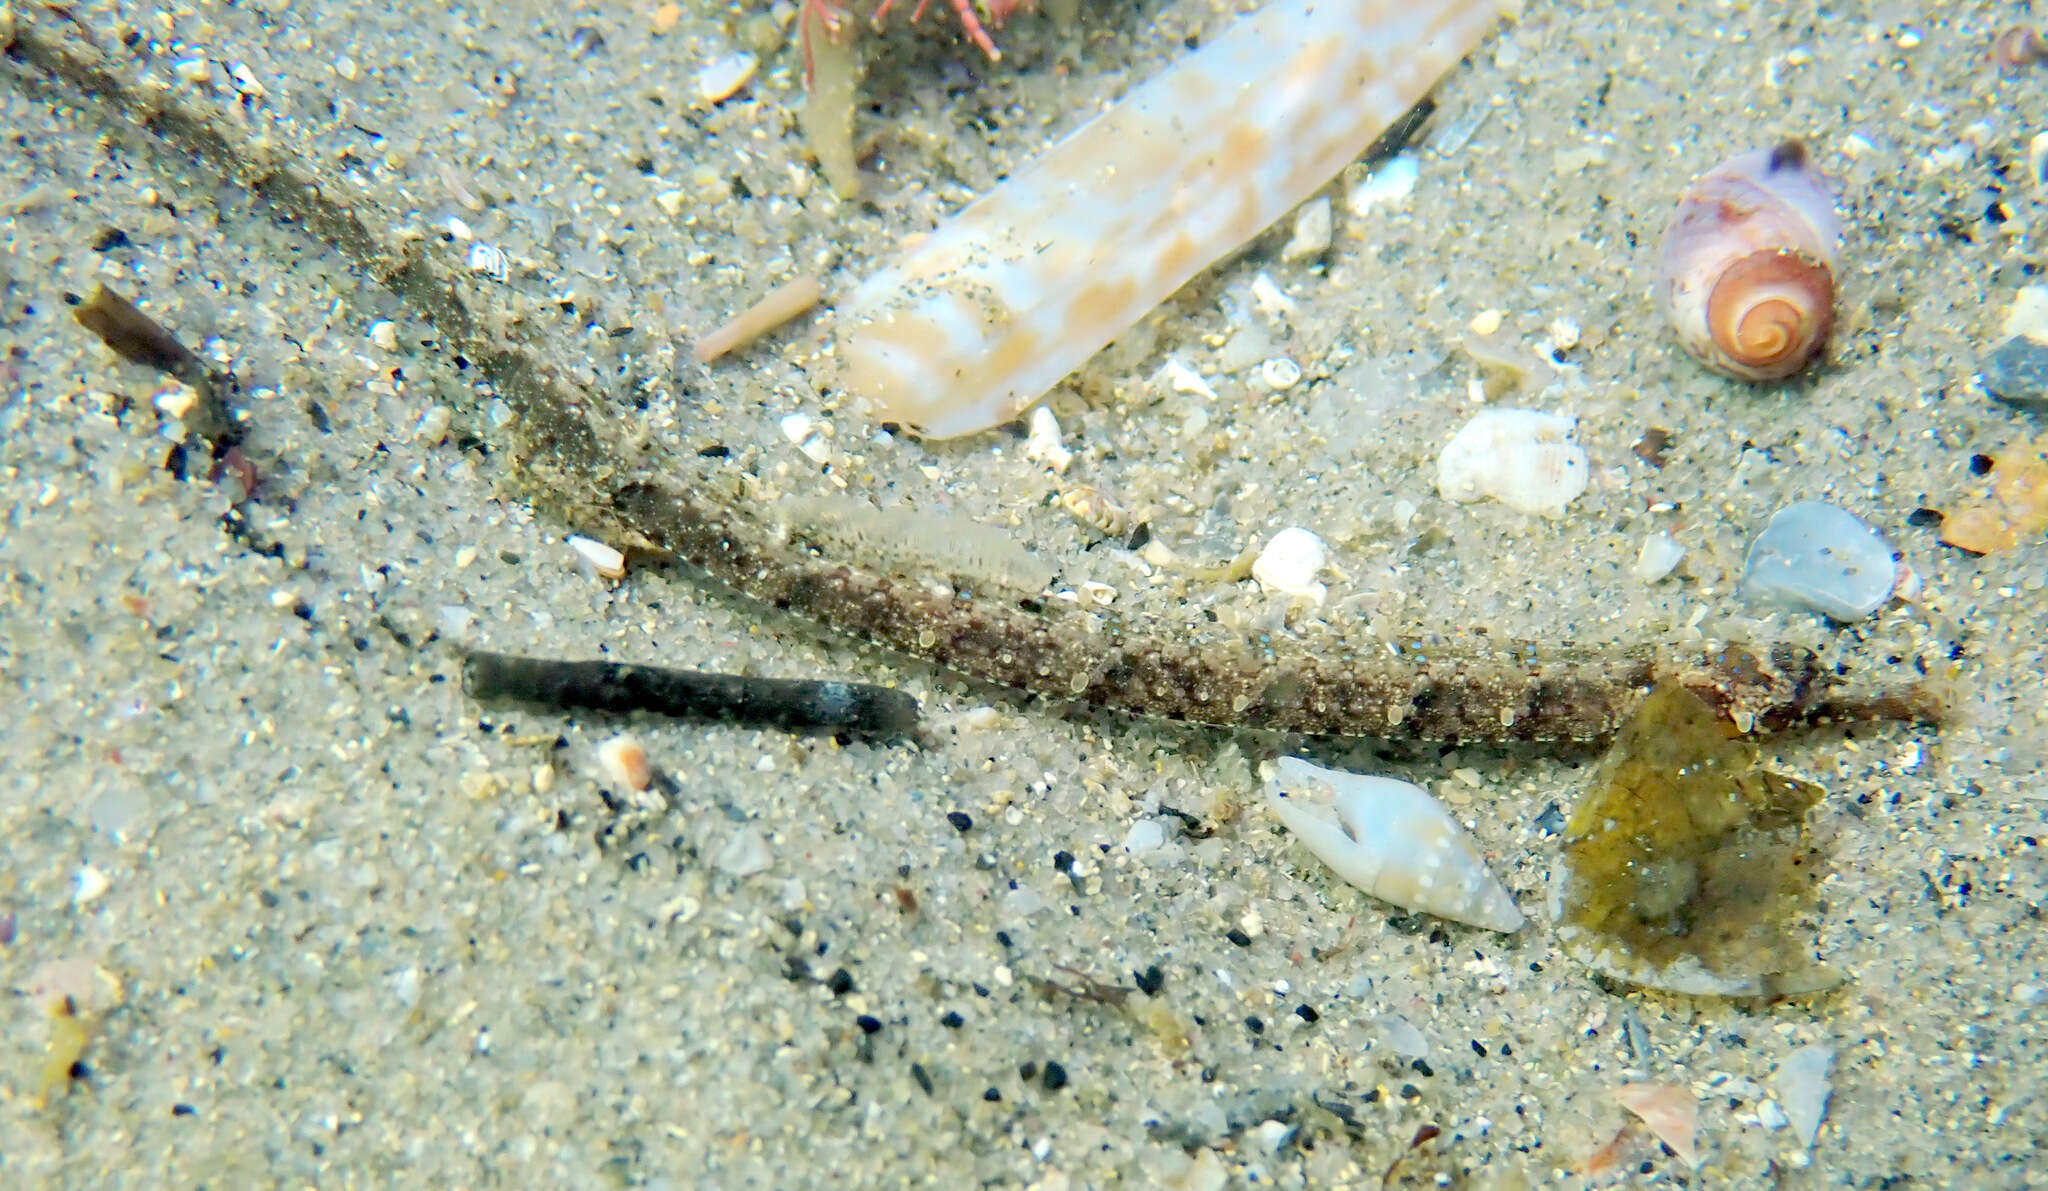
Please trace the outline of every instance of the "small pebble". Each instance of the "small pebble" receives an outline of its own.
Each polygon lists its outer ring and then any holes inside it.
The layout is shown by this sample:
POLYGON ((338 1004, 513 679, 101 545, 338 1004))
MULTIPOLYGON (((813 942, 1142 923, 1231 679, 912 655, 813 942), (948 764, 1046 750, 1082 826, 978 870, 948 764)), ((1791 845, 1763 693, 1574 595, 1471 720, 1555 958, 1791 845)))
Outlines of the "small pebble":
POLYGON ((447 406, 438 404, 425 411, 415 426, 413 433, 414 441, 424 446, 436 446, 445 440, 452 424, 453 413, 447 406))
POLYGON ((1789 1123, 1789 1118, 1775 1100, 1766 1099, 1759 1104, 1757 1112, 1759 1123, 1763 1128, 1775 1130, 1786 1127, 1789 1123))
POLYGON ((1327 197, 1318 197, 1303 204, 1297 213, 1291 237, 1282 250, 1282 259, 1290 263, 1318 256, 1328 250, 1332 239, 1333 219, 1331 204, 1327 197))
POLYGON ((387 320, 379 320, 369 327, 368 337, 373 345, 382 351, 391 351, 396 349, 398 345, 395 323, 387 320))
POLYGON ((1123 843, 1124 850, 1134 855, 1141 855, 1155 851, 1163 845, 1166 831, 1158 819, 1140 819, 1132 824, 1123 843))
POLYGON ((1251 1131, 1253 1143, 1257 1150, 1269 1157, 1277 1154, 1292 1136, 1294 1132, 1294 1127, 1276 1119, 1269 1119, 1254 1127, 1251 1131))
POLYGON ((2035 414, 2048 413, 2048 344, 2025 336, 2015 336, 2002 342, 1985 361, 1981 382, 1993 396, 2004 403, 2035 414))
POLYGON ((111 880, 104 872, 90 865, 86 865, 77 870, 73 878, 73 890, 72 901, 74 905, 85 907, 106 893, 111 886, 111 880))
POLYGON ((768 843, 758 830, 751 827, 741 827, 717 853, 714 863, 718 869, 734 877, 742 878, 762 872, 768 868, 772 860, 768 843))
POLYGON ((1897 575, 1893 549, 1878 531, 1845 510, 1823 502, 1801 500, 1777 512, 1751 546, 1745 566, 1744 592, 1752 599, 1815 612, 1844 623, 1864 619, 1892 598, 1897 575))
POLYGON ((955 830, 963 833, 971 829, 973 825, 973 819, 966 812, 956 811, 947 812, 946 817, 948 822, 955 830))

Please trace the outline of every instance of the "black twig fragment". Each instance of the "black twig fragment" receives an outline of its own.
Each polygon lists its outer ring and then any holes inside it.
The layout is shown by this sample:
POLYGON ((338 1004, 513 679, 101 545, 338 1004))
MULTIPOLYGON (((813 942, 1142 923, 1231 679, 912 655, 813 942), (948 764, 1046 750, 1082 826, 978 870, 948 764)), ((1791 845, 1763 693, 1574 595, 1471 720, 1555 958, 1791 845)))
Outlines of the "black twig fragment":
POLYGON ((795 731, 832 731, 873 738, 902 738, 914 734, 919 722, 919 702, 906 692, 866 683, 762 678, 600 661, 569 661, 470 651, 463 656, 464 687, 478 700, 510 700, 553 709, 576 707, 616 713, 646 711, 683 719, 775 727, 795 731))
POLYGON ((153 369, 183 382, 198 395, 194 409, 180 416, 189 430, 221 450, 236 445, 242 433, 221 399, 224 378, 217 377, 175 335, 123 297, 100 285, 72 311, 75 319, 124 360, 153 369))

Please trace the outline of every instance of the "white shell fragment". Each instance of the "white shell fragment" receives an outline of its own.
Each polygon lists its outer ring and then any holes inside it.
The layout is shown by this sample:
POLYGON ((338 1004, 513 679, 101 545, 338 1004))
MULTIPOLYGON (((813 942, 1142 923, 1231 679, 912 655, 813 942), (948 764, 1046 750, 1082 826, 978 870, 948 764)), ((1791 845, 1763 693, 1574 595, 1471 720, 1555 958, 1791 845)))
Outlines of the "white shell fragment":
POLYGON ((1275 535, 1252 564, 1251 574, 1266 591, 1322 603, 1328 589, 1316 579, 1327 563, 1327 547, 1317 535, 1304 528, 1290 527, 1275 535))
POLYGON ((1288 357, 1274 357, 1263 362, 1260 368, 1260 377, 1268 387, 1277 392, 1287 390, 1300 381, 1303 374, 1301 367, 1288 357))
POLYGON ((1403 152, 1379 165, 1351 190, 1347 200, 1349 210, 1355 218, 1368 216, 1375 207, 1399 203, 1411 194, 1419 180, 1420 167, 1418 158, 1412 153, 1403 152))
POLYGON ((1633 570, 1634 577, 1646 584, 1655 583, 1671 573, 1685 554, 1685 549, 1667 532, 1659 531, 1648 536, 1643 543, 1633 570))
POLYGON ((1063 432, 1052 410, 1042 405, 1033 409, 1029 419, 1028 437, 1024 449, 1025 457, 1046 467, 1057 474, 1064 474, 1072 462, 1072 452, 1062 444, 1063 432))
POLYGON ((1845 623, 1863 619, 1890 600, 1899 579, 1893 547, 1875 529, 1847 511, 1823 502, 1802 500, 1777 511, 1752 544, 1745 563, 1744 590, 1750 598, 1817 613, 1845 623))
POLYGON ((1406 111, 1499 19, 1491 0, 1274 0, 1220 31, 942 224, 895 264, 866 279, 840 306, 839 355, 844 389, 870 403, 879 416, 939 439, 968 434, 1015 419, 1064 377, 1195 276, 1314 194, 1406 111))
POLYGON ((743 52, 735 52, 720 57, 700 68, 695 81, 700 98, 707 104, 716 104, 734 95, 751 81, 759 64, 755 55, 743 52))
POLYGON ((1829 1074, 1834 1058, 1833 1049, 1820 1045, 1810 1045, 1794 1050, 1779 1066, 1773 1080, 1794 1133, 1805 1147, 1812 1147, 1825 1114, 1830 1093, 1829 1074))
POLYGON ((1585 491, 1591 475, 1588 456, 1570 437, 1577 422, 1571 417, 1521 409, 1499 408, 1483 410, 1458 431, 1439 456, 1437 483, 1440 494, 1451 501, 1466 502, 1491 497, 1522 513, 1560 517, 1569 503, 1585 491))
POLYGON ((624 555, 617 549, 605 543, 584 536, 570 536, 565 541, 589 567, 604 579, 617 580, 624 578, 626 568, 624 555))
POLYGON ((1296 757, 1281 757, 1270 768, 1264 787, 1268 803, 1303 844, 1347 882, 1398 907, 1505 933, 1518 930, 1526 921, 1503 885, 1488 870, 1474 840, 1435 798, 1419 787, 1399 780, 1324 769, 1296 757))
POLYGON ((1331 242, 1334 222, 1330 200, 1326 197, 1318 197, 1303 204, 1297 213, 1290 239, 1282 249, 1281 256, 1284 261, 1294 262, 1319 256, 1328 250, 1331 242))
POLYGON ((604 741, 597 749, 597 763, 604 781, 617 788, 636 792, 646 790, 653 780, 653 766, 645 747, 637 738, 629 734, 623 734, 604 741))

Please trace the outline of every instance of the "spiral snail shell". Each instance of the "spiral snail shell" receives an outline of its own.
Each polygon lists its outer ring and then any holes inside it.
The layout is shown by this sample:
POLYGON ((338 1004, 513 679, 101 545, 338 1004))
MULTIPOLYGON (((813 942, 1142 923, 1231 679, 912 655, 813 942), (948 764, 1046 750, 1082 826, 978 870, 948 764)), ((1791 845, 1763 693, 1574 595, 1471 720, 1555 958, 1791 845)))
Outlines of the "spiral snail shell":
POLYGON ((1665 237, 1661 291, 1680 341, 1691 354, 1712 369, 1745 380, 1774 380, 1796 373, 1823 346, 1834 321, 1834 274, 1842 227, 1824 177, 1810 165, 1804 144, 1790 139, 1774 148, 1737 155, 1700 177, 1684 192, 1665 237))

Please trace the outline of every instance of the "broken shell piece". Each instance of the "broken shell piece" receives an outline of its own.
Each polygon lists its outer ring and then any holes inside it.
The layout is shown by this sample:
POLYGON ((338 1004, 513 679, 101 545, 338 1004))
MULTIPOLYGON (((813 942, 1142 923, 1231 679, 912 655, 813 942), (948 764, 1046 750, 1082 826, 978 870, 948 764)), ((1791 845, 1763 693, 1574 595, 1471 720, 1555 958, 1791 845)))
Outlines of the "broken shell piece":
POLYGON ((1649 535, 1643 542, 1637 561, 1632 569, 1636 578, 1645 584, 1654 583, 1670 574, 1685 554, 1685 548, 1666 532, 1660 531, 1649 535))
POLYGON ((1783 1107, 1789 1122, 1803 1146, 1812 1148, 1825 1115, 1830 1092, 1829 1072, 1834 1060, 1834 1050, 1823 1045, 1809 1045, 1795 1050, 1778 1066, 1773 1081, 1783 1101, 1783 1107))
POLYGON ((645 791, 652 781, 653 768, 644 745, 633 735, 620 735, 605 741, 597 749, 597 760, 605 780, 615 786, 632 791, 645 791))
POLYGON ((1348 883, 1398 907, 1501 932, 1517 931, 1526 921, 1503 885, 1489 871, 1474 840, 1437 800, 1419 787, 1394 779, 1329 770, 1295 757, 1281 757, 1270 768, 1264 788, 1269 805, 1301 842, 1348 883))
MULTIPOLYGON (((897 263, 871 276, 838 305, 840 384, 880 416, 935 439, 966 435, 1017 419, 1051 388, 1203 270, 1236 250, 1321 187, 1409 109, 1497 20, 1497 5, 1473 0, 1417 0, 1405 4, 1277 0, 1215 33, 940 225, 897 263)), ((1410 157, 1379 168, 1380 186, 1416 165, 1410 157)))
POLYGON ((1303 375, 1301 367, 1293 361, 1285 357, 1275 357, 1265 361, 1260 368, 1260 377, 1268 387, 1277 392, 1287 390, 1300 381, 1303 375))
POLYGON ((720 57, 700 68, 696 77, 696 86, 701 100, 707 104, 717 104, 734 95, 751 81, 758 66, 758 60, 752 53, 734 52, 720 57))
POLYGON ((1064 474, 1072 460, 1072 452, 1062 444, 1062 431, 1056 417, 1048 407, 1041 405, 1032 410, 1029 420, 1029 432, 1024 448, 1025 457, 1046 467, 1058 474, 1064 474))
POLYGON ((1576 423, 1574 418, 1522 409, 1501 408, 1482 411, 1458 431, 1439 456, 1437 482, 1440 494, 1451 501, 1470 502, 1489 496, 1523 513, 1560 517, 1569 503, 1585 491, 1591 474, 1588 456, 1570 437, 1576 423))
POLYGON ((625 574, 625 560, 622 552, 611 546, 591 538, 579 536, 569 536, 565 541, 590 568, 603 578, 610 580, 621 580, 625 574))
POLYGON ((825 465, 831 461, 833 453, 832 446, 819 425, 806 414, 799 412, 784 416, 778 424, 785 438, 814 463, 825 465))
POLYGON ((1695 1143, 1698 1108, 1697 1100, 1685 1086, 1673 1084, 1629 1084, 1616 1089, 1613 1097, 1624 1108, 1642 1120, 1652 1133, 1686 1164, 1696 1168, 1699 1164, 1695 1143))
POLYGON ((1327 549, 1322 540, 1309 530, 1291 526, 1275 535, 1252 564, 1251 573, 1264 590, 1321 603, 1327 594, 1326 586, 1316 580, 1327 563, 1327 549))

